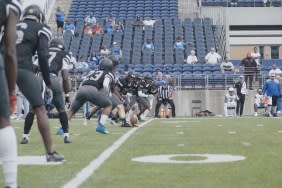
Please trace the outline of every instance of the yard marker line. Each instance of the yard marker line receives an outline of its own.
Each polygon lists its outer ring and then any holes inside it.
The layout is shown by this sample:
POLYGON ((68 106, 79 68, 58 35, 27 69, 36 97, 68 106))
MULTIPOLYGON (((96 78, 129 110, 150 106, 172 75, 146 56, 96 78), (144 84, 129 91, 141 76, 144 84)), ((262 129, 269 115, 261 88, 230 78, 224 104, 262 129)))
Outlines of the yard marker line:
POLYGON ((76 177, 73 178, 62 187, 65 188, 76 188, 78 187, 84 182, 101 166, 117 149, 133 134, 140 128, 154 120, 152 119, 150 119, 145 122, 139 125, 139 127, 132 128, 131 130, 127 132, 109 147, 95 159, 91 161, 89 165, 84 168, 79 172, 74 176, 76 177))

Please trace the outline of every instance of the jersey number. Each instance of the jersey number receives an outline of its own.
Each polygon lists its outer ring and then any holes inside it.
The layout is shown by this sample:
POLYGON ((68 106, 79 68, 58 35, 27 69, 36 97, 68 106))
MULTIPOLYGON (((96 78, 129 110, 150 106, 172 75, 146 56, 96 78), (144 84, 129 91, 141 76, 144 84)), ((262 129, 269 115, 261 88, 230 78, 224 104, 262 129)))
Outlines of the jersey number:
POLYGON ((49 57, 48 62, 49 66, 50 66, 56 56, 57 53, 55 52, 49 52, 49 57))
POLYGON ((103 75, 103 71, 94 71, 96 72, 92 73, 89 79, 90 80, 94 80, 95 81, 99 80, 102 75, 103 75))
POLYGON ((21 29, 19 31, 18 28, 16 32, 17 36, 17 39, 16 44, 18 44, 22 42, 24 37, 24 31, 22 31, 27 29, 27 27, 28 27, 26 23, 20 23, 16 25, 21 29))

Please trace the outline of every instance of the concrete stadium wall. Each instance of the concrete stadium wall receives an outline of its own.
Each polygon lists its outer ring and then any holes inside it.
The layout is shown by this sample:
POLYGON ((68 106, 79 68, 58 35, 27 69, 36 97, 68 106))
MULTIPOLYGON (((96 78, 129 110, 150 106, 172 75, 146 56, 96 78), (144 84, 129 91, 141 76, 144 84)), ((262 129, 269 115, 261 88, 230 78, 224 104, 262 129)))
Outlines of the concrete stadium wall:
MULTIPOLYGON (((179 91, 176 91, 173 96, 176 108, 176 115, 179 116, 191 116, 192 114, 191 107, 191 101, 194 99, 198 99, 202 100, 202 110, 208 110, 213 112, 218 115, 223 115, 224 113, 224 96, 226 91, 220 90, 183 90, 179 91)), ((254 90, 249 91, 249 92, 245 102, 244 109, 244 115, 253 115, 254 113, 253 109, 255 90, 254 90)))

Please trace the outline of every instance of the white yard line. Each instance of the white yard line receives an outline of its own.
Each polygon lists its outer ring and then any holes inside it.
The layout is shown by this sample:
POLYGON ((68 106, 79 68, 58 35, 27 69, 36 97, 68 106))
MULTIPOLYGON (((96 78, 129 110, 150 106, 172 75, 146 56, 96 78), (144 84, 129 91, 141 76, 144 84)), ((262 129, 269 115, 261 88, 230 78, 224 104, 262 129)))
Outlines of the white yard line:
POLYGON ((149 120, 139 125, 139 127, 133 128, 122 136, 95 159, 90 162, 89 165, 88 165, 75 175, 75 177, 73 178, 62 187, 65 188, 76 188, 80 186, 83 183, 100 167, 116 150, 133 134, 140 128, 154 120, 152 119, 149 120))

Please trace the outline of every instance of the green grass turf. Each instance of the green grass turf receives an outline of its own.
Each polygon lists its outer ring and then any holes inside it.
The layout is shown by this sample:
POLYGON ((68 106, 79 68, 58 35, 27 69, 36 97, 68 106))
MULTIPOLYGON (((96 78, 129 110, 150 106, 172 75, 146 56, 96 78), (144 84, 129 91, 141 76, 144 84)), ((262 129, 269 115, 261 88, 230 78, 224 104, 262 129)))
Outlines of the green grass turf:
MULTIPOLYGON (((282 132, 281 118, 261 118, 213 119, 197 118, 199 119, 156 120, 138 130, 84 183, 80 187, 87 188, 188 188, 282 188, 282 132), (165 154, 229 154, 246 156, 246 160, 236 162, 209 164, 161 164, 132 162, 132 158, 141 156, 165 154)), ((51 120, 53 141, 55 149, 64 155, 67 161, 57 166, 19 166, 19 184, 21 188, 30 187, 38 188, 60 187, 74 177, 76 173, 86 166, 121 136, 131 128, 125 128, 115 127, 108 125, 111 135, 101 135, 95 132, 95 120, 87 126, 82 126, 82 120, 72 120, 71 125, 71 136, 74 143, 67 145, 63 143, 63 137, 55 135, 58 120, 51 120)), ((32 131, 31 140, 28 145, 19 145, 19 155, 43 155, 44 151, 42 142, 35 125, 32 131)), ((21 127, 16 129, 18 141, 22 133, 23 122, 13 121, 14 127, 21 127)), ((201 160, 203 157, 175 157, 174 160, 201 160)), ((4 183, 1 175, 0 184, 4 183)))

